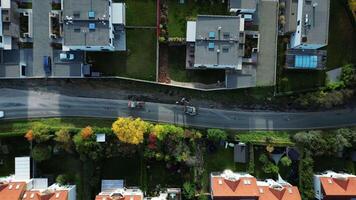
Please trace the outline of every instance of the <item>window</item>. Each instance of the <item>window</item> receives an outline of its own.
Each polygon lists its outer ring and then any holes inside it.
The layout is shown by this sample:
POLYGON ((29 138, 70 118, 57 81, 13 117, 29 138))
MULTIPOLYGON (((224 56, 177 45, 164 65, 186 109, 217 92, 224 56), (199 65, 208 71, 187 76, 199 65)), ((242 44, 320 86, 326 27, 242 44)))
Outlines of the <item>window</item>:
POLYGON ((2 36, 0 36, 0 43, 2 43, 2 36))
POLYGON ((230 33, 228 32, 224 32, 223 35, 224 39, 226 39, 230 38, 230 33))
POLYGON ((78 11, 73 11, 73 14, 74 18, 80 18, 80 12, 78 11))
POLYGON ((298 20, 297 23, 298 27, 300 24, 300 20, 298 20))
POLYGON ((223 54, 224 53, 228 53, 229 51, 229 47, 227 46, 223 46, 222 49, 223 54))
POLYGON ((82 30, 79 28, 74 28, 74 32, 80 32, 82 30))

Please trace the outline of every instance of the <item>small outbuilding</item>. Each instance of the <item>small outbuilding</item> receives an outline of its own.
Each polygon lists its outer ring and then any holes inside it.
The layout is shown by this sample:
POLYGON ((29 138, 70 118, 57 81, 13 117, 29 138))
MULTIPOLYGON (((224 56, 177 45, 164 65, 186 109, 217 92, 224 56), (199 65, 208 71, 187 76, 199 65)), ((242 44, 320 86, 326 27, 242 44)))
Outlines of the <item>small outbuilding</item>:
POLYGON ((235 144, 234 149, 234 162, 239 163, 247 163, 248 161, 248 145, 247 145, 244 143, 237 143, 239 144, 235 144))

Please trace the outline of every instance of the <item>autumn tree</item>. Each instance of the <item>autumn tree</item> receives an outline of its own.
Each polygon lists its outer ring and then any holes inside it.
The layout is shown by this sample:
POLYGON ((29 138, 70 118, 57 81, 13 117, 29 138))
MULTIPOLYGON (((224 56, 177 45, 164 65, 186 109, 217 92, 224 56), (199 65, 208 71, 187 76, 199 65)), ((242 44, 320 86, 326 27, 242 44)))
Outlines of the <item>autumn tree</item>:
POLYGON ((83 139, 87 139, 91 137, 93 134, 93 130, 90 126, 86 126, 88 127, 83 128, 80 133, 80 134, 83 139))
POLYGON ((142 143, 144 139, 144 135, 150 128, 150 124, 144 121, 139 118, 134 119, 132 118, 127 118, 119 117, 112 125, 112 129, 114 133, 115 133, 119 140, 125 143, 134 144, 136 145, 142 143))
POLYGON ((29 142, 33 141, 34 137, 33 130, 31 129, 28 131, 27 132, 25 135, 25 138, 29 141, 31 141, 29 142))

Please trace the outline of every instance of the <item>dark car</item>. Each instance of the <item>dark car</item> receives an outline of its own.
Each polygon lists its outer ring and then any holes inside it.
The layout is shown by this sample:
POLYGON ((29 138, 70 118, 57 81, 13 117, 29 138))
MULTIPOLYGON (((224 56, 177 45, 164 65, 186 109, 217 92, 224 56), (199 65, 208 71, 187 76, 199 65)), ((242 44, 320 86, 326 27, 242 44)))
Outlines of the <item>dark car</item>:
POLYGON ((50 75, 51 73, 52 68, 51 63, 51 57, 49 56, 44 56, 43 59, 43 64, 44 70, 46 74, 46 75, 50 75))

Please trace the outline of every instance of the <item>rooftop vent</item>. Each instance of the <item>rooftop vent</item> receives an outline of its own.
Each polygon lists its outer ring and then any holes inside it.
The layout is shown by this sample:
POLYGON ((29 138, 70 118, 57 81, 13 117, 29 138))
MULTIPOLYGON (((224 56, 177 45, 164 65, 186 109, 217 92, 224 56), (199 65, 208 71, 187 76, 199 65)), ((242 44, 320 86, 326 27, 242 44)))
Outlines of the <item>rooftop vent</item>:
POLYGON ((94 19, 95 17, 95 12, 94 11, 90 11, 88 12, 88 16, 90 19, 94 19))
POLYGON ((215 39, 215 32, 209 32, 209 38, 211 39, 215 39))
POLYGON ((93 30, 92 31, 96 29, 96 27, 95 23, 89 23, 88 27, 89 25, 89 30, 93 30))

